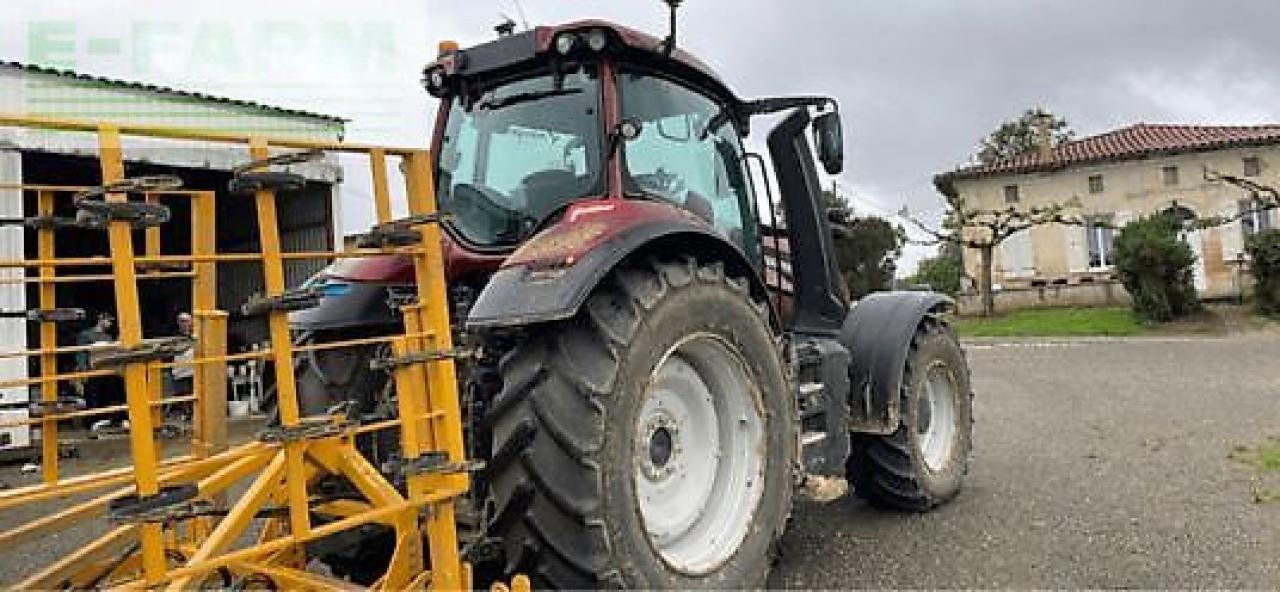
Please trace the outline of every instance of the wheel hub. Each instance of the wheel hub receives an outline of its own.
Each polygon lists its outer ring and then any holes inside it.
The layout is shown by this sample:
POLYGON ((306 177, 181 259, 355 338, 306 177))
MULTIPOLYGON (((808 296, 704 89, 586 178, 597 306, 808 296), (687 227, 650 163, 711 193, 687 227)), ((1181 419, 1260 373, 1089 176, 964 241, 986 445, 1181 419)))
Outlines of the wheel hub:
POLYGON ((748 532, 763 491, 763 475, 766 453, 765 424, 754 379, 736 349, 717 336, 696 333, 673 346, 654 370, 637 421, 633 449, 635 493, 645 533, 662 560, 675 569, 692 575, 710 572, 729 559, 748 532))
POLYGON ((935 362, 927 368, 918 400, 915 422, 917 438, 922 459, 926 467, 931 471, 940 471, 946 468, 951 458, 959 430, 956 398, 959 392, 954 374, 945 363, 935 362))

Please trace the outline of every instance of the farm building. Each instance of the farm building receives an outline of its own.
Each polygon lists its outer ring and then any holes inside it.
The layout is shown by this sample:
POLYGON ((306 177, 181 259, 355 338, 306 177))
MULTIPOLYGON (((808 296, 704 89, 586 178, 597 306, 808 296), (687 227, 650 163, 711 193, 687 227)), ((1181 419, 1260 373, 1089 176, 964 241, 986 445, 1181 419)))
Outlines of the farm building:
MULTIPOLYGON (((0 62, 0 113, 224 131, 335 141, 343 137, 345 120, 331 116, 13 62, 0 62)), ((243 146, 208 142, 125 139, 126 176, 169 174, 182 178, 185 188, 218 191, 216 241, 219 252, 258 251, 254 200, 226 193, 231 168, 250 160, 243 146)), ((0 218, 11 220, 36 215, 36 192, 18 186, 46 184, 95 186, 100 183, 96 138, 91 134, 0 128, 0 218)), ((280 196, 282 247, 287 250, 328 251, 340 235, 338 193, 341 171, 335 159, 328 158, 290 167, 308 180, 304 191, 280 196)), ((233 313, 229 338, 232 345, 253 343, 266 338, 262 323, 236 317, 235 312, 249 296, 262 290, 261 266, 254 262, 218 265, 218 308, 233 313)), ((24 350, 38 343, 34 324, 13 315, 35 305, 37 284, 21 281, 22 270, 6 269, 0 291, 0 337, 0 351, 24 350)), ((188 278, 145 281, 140 285, 145 335, 173 335, 175 314, 190 308, 191 288, 188 278)), ((114 308, 108 277, 97 281, 57 283, 56 296, 59 305, 83 309, 90 314, 114 308)), ((187 199, 164 199, 173 216, 161 231, 161 253, 189 253, 192 229, 187 199)), ((106 235, 100 230, 62 227, 56 231, 55 242, 58 257, 106 254, 106 235)), ((0 259, 35 258, 36 232, 13 223, 0 227, 0 259)), ((29 396, 27 388, 0 388, 0 413, 22 413, 29 396)), ((319 261, 290 261, 286 270, 287 282, 297 284, 324 264, 319 261)), ((6 377, 27 376, 26 360, 0 357, 0 370, 6 377)), ((15 429, 0 435, 0 447, 26 445, 29 435, 15 429)), ((71 344, 85 323, 70 323, 59 328, 59 343, 71 344)), ((57 216, 75 216, 70 196, 62 195, 55 206, 57 216)), ((68 271, 77 274, 106 273, 100 268, 68 271)))

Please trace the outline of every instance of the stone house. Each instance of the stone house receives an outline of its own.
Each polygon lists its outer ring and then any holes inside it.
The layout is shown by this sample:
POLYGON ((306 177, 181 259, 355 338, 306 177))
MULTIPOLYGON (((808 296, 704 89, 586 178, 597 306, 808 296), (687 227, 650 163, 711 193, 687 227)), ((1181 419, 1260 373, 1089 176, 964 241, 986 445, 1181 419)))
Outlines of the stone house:
MULTIPOLYGON (((1023 231, 1003 242, 994 254, 993 287, 1008 290, 1113 282, 1111 252, 1115 231, 1108 226, 1120 226, 1139 217, 1172 208, 1185 216, 1250 214, 1231 224, 1187 233, 1184 238, 1197 256, 1193 279, 1202 298, 1236 297, 1241 291, 1244 236, 1280 223, 1275 211, 1256 212, 1248 194, 1233 186, 1204 180, 1205 169, 1247 177, 1259 183, 1280 188, 1280 125, 1238 126, 1138 124, 1048 147, 1047 143, 1025 154, 989 164, 969 166, 935 176, 935 187, 945 195, 963 197, 968 206, 982 209, 1024 207, 1078 199, 1085 226, 1050 224, 1023 231)), ((975 278, 980 274, 977 251, 965 253, 966 273, 975 278)))

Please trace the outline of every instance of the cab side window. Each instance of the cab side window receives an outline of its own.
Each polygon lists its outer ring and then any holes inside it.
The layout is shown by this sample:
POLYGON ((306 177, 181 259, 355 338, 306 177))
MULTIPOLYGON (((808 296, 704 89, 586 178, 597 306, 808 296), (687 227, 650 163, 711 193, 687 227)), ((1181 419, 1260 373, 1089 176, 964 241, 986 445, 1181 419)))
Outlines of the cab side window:
POLYGON ((755 244, 754 226, 744 221, 751 216, 752 197, 747 180, 740 140, 732 122, 726 118, 716 116, 722 111, 719 104, 702 94, 659 77, 637 72, 626 72, 621 76, 622 118, 640 121, 641 131, 638 137, 624 144, 625 171, 624 184, 628 193, 640 193, 672 202, 695 214, 745 249, 755 244))

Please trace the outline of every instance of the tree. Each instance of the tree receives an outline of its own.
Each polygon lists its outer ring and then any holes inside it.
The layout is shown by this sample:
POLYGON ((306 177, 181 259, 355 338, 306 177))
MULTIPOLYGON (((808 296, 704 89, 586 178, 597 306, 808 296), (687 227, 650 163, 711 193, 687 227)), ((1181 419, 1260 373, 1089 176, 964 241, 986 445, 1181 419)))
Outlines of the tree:
MULTIPOLYGON (((1080 206, 1075 199, 1020 209, 1012 205, 1002 209, 970 208, 953 187, 937 185, 947 201, 947 210, 940 228, 934 228, 913 217, 904 209, 900 213, 931 238, 920 244, 950 245, 952 249, 970 248, 979 252, 979 288, 984 316, 994 314, 994 295, 992 291, 992 270, 995 248, 1013 235, 1040 225, 1054 223, 1078 225, 1084 223, 1080 217, 1067 215, 1066 210, 1080 206)), ((1027 110, 1017 118, 1002 124, 980 141, 976 159, 983 164, 990 164, 1000 160, 1015 157, 1037 148, 1045 135, 1051 146, 1068 140, 1074 135, 1066 120, 1044 109, 1036 108, 1027 110)))
POLYGON ((1255 305, 1258 312, 1267 315, 1280 315, 1280 230, 1272 229, 1259 232, 1247 238, 1246 248, 1250 261, 1250 269, 1256 280, 1255 291, 1255 305))
POLYGON ((894 225, 882 218, 872 216, 856 217, 847 200, 833 191, 823 191, 823 199, 831 225, 836 259, 839 270, 852 298, 858 299, 872 292, 890 289, 896 270, 896 261, 900 257, 905 241, 905 234, 902 228, 894 225))
POLYGON ((1113 251, 1117 275, 1131 296, 1135 313, 1150 321, 1165 322, 1198 310, 1199 304, 1193 284, 1193 268, 1196 256, 1181 236, 1186 224, 1175 212, 1166 211, 1126 224, 1115 237, 1113 251))
POLYGON ((1027 109, 1017 118, 1002 124, 980 141, 976 158, 981 164, 990 164, 997 161, 1017 156, 1037 148, 1040 141, 1039 134, 1048 134, 1051 147, 1072 139, 1074 133, 1065 119, 1054 115, 1050 111, 1039 108, 1027 109))
MULTIPOLYGON (((1256 307, 1260 313, 1272 315, 1280 313, 1280 230, 1267 230, 1248 237, 1245 247, 1250 263, 1250 269, 1256 281, 1255 291, 1256 307)), ((1242 189, 1249 194, 1251 207, 1242 209, 1237 215, 1197 220, 1199 226, 1217 226, 1237 221, 1246 216, 1280 208, 1280 191, 1273 187, 1248 179, 1211 170, 1205 167, 1204 178, 1208 181, 1222 182, 1242 189)))
POLYGON ((950 244, 954 246, 977 250, 979 254, 979 273, 978 284, 984 315, 994 315, 994 295, 992 289, 992 279, 995 248, 1013 235, 1040 225, 1055 223, 1073 225, 1080 225, 1084 222, 1079 216, 1066 214, 1066 210, 1080 207, 1077 200, 1019 209, 1012 206, 1002 209, 968 208, 963 197, 955 195, 945 195, 948 209, 941 229, 936 229, 913 217, 905 208, 899 213, 928 236, 926 240, 916 242, 920 244, 939 245, 950 244))
POLYGON ((963 263, 959 254, 960 250, 952 243, 945 243, 940 246, 939 253, 935 256, 923 259, 919 262, 915 274, 908 279, 910 283, 920 285, 927 285, 930 289, 952 295, 959 292, 964 274, 963 263))

